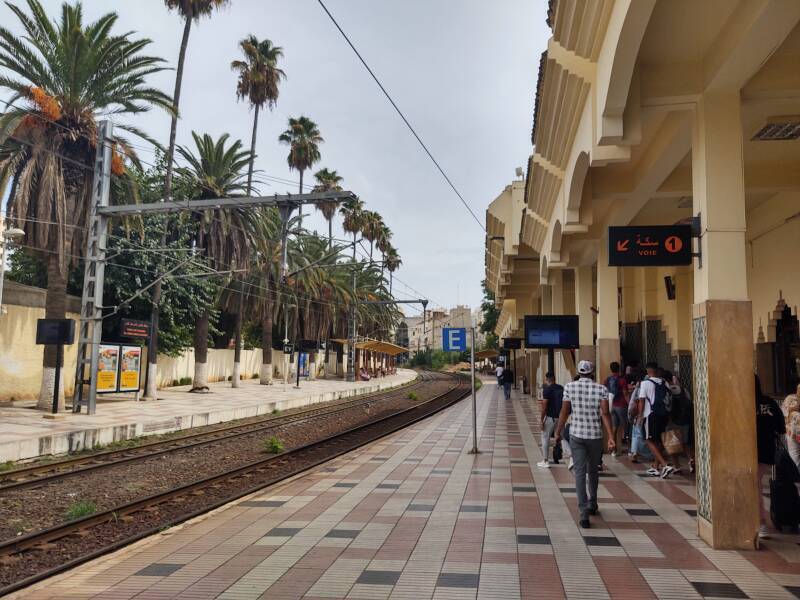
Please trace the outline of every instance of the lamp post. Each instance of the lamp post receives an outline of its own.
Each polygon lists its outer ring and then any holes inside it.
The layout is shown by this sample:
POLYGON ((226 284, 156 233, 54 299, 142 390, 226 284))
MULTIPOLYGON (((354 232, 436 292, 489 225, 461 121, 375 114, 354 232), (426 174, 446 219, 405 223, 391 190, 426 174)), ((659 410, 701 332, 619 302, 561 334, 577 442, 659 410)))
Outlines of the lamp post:
POLYGON ((2 302, 6 257, 6 252, 8 245, 25 236, 25 232, 21 229, 15 228, 6 229, 3 223, 2 235, 0 238, 0 244, 2 247, 2 251, 0 255, 0 317, 2 314, 2 302))

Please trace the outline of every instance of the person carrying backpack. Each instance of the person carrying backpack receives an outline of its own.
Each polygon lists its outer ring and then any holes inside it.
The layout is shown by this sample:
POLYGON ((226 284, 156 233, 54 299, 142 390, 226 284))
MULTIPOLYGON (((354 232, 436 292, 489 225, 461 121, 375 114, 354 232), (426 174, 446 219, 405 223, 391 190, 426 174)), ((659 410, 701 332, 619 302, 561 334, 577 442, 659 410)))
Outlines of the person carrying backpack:
POLYGON ((661 438, 667 427, 671 402, 669 390, 663 379, 659 376, 660 372, 658 365, 654 361, 646 364, 647 377, 640 383, 638 413, 644 417, 644 431, 646 443, 653 454, 655 459, 651 468, 647 470, 648 474, 665 479, 678 470, 666 460, 661 438))
POLYGON ((670 419, 672 423, 679 432, 683 447, 682 451, 687 459, 690 473, 694 473, 695 469, 694 452, 694 423, 693 404, 689 393, 682 385, 678 377, 669 372, 664 372, 664 380, 667 385, 671 395, 670 419))
POLYGON ((607 377, 604 383, 609 392, 611 404, 612 427, 617 450, 612 451, 612 456, 617 456, 617 452, 621 451, 623 439, 627 426, 628 421, 627 416, 628 411, 627 388, 627 382, 625 377, 620 374, 620 364, 617 362, 611 362, 610 367, 611 374, 607 377))
MULTIPOLYGON (((758 375, 754 375, 754 385, 757 451, 758 459, 758 480, 760 517, 761 521, 757 537, 764 539, 770 536, 767 526, 767 521, 771 516, 760 496, 764 477, 770 478, 775 461, 776 453, 776 444, 786 431, 783 413, 775 400, 763 393, 758 375)), ((775 485, 770 481, 771 508, 777 522, 772 523, 777 527, 781 527, 783 523, 777 518, 779 513, 790 513, 782 516, 791 517, 795 507, 791 506, 789 511, 780 511, 781 503, 786 503, 787 497, 789 504, 796 504, 797 491, 792 482, 785 486, 775 485), (785 487, 785 491, 780 488, 785 487)))
MULTIPOLYGON (((549 468, 549 450, 550 440, 561 412, 564 387, 556 383, 555 376, 551 371, 545 374, 545 385, 542 391, 542 399, 540 403, 541 411, 541 441, 543 460, 536 465, 543 468, 549 468)), ((558 464, 557 455, 554 447, 554 463, 558 464)))

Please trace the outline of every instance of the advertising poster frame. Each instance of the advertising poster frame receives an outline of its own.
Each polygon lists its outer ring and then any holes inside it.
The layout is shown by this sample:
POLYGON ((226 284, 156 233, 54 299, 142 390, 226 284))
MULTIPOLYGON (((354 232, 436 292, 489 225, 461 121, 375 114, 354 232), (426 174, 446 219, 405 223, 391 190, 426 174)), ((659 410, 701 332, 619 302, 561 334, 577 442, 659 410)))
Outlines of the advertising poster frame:
POLYGON ((121 346, 118 344, 99 344, 99 356, 97 376, 97 393, 112 393, 118 391, 118 385, 120 361, 120 350, 121 346), (112 361, 113 370, 109 368, 108 361, 112 361))
POLYGON ((142 346, 136 345, 121 345, 119 374, 119 379, 117 391, 122 392, 136 392, 140 390, 141 386, 141 368, 143 352, 142 346), (126 355, 129 351, 133 351, 136 355, 135 364, 136 369, 123 369, 123 365, 130 366, 125 362, 132 359, 126 359, 126 355), (135 378, 135 384, 124 385, 129 378, 135 378))

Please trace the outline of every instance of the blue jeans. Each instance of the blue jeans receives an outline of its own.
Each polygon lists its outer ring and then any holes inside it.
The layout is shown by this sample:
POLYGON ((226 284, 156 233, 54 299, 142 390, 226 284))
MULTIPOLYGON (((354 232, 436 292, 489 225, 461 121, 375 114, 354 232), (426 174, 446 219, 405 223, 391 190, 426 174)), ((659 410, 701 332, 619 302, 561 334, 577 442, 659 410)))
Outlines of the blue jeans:
POLYGON ((511 393, 512 383, 510 382, 504 382, 503 385, 505 399, 508 400, 511 398, 511 393))
POLYGON ((652 460, 653 456, 645 442, 643 428, 642 424, 639 424, 634 421, 632 425, 631 442, 631 447, 630 452, 633 454, 637 454, 645 460, 652 460))

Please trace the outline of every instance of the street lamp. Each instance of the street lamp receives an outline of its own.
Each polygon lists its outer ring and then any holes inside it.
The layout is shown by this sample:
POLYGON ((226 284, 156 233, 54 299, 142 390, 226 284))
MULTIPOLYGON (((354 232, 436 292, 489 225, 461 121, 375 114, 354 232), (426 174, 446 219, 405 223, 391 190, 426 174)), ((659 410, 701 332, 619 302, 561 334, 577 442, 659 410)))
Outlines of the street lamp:
POLYGON ((0 315, 2 315, 2 299, 4 283, 4 278, 6 258, 6 250, 9 245, 19 239, 24 238, 25 233, 22 229, 16 228, 11 228, 7 229, 4 229, 0 238, 0 246, 2 246, 2 252, 0 255, 0 315))

